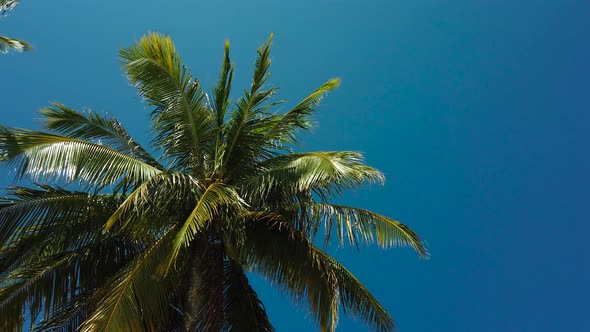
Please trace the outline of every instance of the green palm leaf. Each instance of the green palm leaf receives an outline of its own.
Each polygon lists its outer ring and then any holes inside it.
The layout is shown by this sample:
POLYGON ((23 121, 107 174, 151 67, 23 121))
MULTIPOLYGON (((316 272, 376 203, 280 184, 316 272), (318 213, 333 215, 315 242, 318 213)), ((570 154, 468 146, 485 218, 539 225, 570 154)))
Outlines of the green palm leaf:
POLYGON ((54 130, 72 138, 100 143, 110 146, 119 151, 145 162, 150 165, 159 169, 164 169, 144 148, 129 135, 121 123, 114 118, 106 118, 95 112, 89 111, 85 114, 71 109, 60 103, 52 103, 53 107, 47 107, 40 110, 40 114, 44 115, 45 129, 54 130))
POLYGON ((271 43, 273 36, 271 35, 266 44, 257 50, 258 56, 255 62, 254 72, 250 91, 245 91, 245 96, 239 99, 228 123, 227 130, 226 146, 223 157, 223 167, 222 174, 230 174, 234 168, 238 167, 242 168, 246 167, 245 160, 254 156, 260 157, 264 156, 266 151, 259 149, 264 147, 265 139, 264 131, 268 124, 264 117, 264 111, 282 102, 267 103, 274 94, 277 88, 262 89, 271 74, 269 70, 271 63, 269 56, 271 43))
MULTIPOLYGON (((0 289, 0 319, 3 321, 13 321, 11 307, 21 307, 28 302, 30 304, 29 309, 34 317, 38 313, 43 302, 38 299, 31 299, 31 293, 41 294, 50 299, 60 297, 62 303, 66 301, 68 292, 72 287, 73 280, 59 288, 51 288, 46 285, 55 283, 55 280, 69 280, 72 275, 68 269, 65 269, 79 253, 75 252, 71 252, 46 259, 41 262, 13 270, 10 274, 3 279, 0 289), (64 272, 67 276, 64 278, 64 272), (62 294, 53 293, 58 292, 62 294)), ((44 303, 48 306, 51 302, 48 301, 44 303)))
POLYGON ((41 231, 45 225, 50 224, 55 221, 78 217, 81 213, 80 208, 91 202, 91 198, 88 193, 68 191, 60 188, 53 188, 46 186, 39 189, 33 189, 21 187, 13 187, 9 188, 9 195, 13 197, 7 197, 0 199, 0 245, 4 245, 19 241, 25 235, 41 231))
POLYGON ((172 216, 190 208, 197 200, 198 190, 201 186, 198 180, 189 175, 176 172, 172 173, 162 172, 152 177, 140 185, 123 201, 109 218, 105 225, 107 231, 112 229, 114 225, 127 232, 137 239, 148 239, 157 234, 164 228, 168 227, 172 216))
POLYGON ((314 204, 302 203, 294 208, 299 211, 306 211, 299 216, 308 220, 298 221, 303 224, 311 224, 314 229, 319 225, 324 225, 326 232, 325 240, 328 241, 332 230, 335 230, 339 242, 342 246, 346 238, 351 245, 357 246, 361 241, 367 244, 371 244, 376 243, 384 248, 397 247, 412 247, 422 258, 428 258, 428 251, 424 242, 418 234, 413 231, 407 226, 400 222, 382 215, 363 209, 340 205, 316 203, 314 204))
POLYGON ((355 189, 364 183, 376 183, 380 184, 384 182, 384 177, 381 172, 364 164, 362 154, 355 152, 321 152, 299 153, 284 155, 264 161, 259 167, 264 170, 244 181, 245 186, 244 190, 249 194, 251 199, 267 199, 269 195, 280 195, 289 197, 305 192, 312 191, 324 200, 328 200, 332 195, 337 194, 345 190, 355 189))
POLYGON ((153 129, 156 135, 153 142, 154 146, 164 148, 167 157, 171 158, 175 165, 189 168, 199 173, 203 172, 205 155, 211 156, 214 139, 213 127, 214 121, 212 113, 204 103, 205 95, 198 82, 194 80, 180 59, 170 38, 157 34, 150 34, 141 39, 138 44, 127 49, 122 49, 119 54, 130 82, 138 88, 140 94, 148 101, 149 105, 156 107, 151 116, 154 122, 153 129))
POLYGON ((128 180, 134 183, 140 183, 161 171, 141 161, 111 148, 98 144, 53 134, 17 129, 11 131, 0 127, 0 162, 18 162, 18 176, 28 175, 34 180, 42 180, 49 177, 72 181, 77 180, 86 182, 91 187, 103 187, 124 179, 128 180))
MULTIPOLYGON (((313 126, 310 117, 314 111, 314 107, 318 105, 328 92, 335 90, 340 84, 340 79, 331 79, 323 84, 311 94, 299 103, 292 109, 286 113, 278 116, 278 119, 266 135, 270 143, 277 141, 281 143, 296 143, 298 130, 308 130, 313 126)), ((273 144, 277 145, 280 143, 275 143, 273 144)))
POLYGON ((6 15, 7 12, 11 10, 15 7, 20 3, 20 0, 0 0, 0 16, 5 15, 6 15))
POLYGON ((373 331, 390 331, 395 328, 393 320, 384 308, 358 280, 345 267, 338 263, 335 259, 319 249, 314 247, 313 249, 315 257, 325 263, 336 277, 340 299, 344 313, 350 317, 359 318, 371 326, 373 331))
POLYGON ((174 296, 174 278, 162 279, 157 278, 156 270, 160 261, 167 256, 170 249, 169 241, 176 232, 177 228, 171 228, 164 233, 162 237, 150 245, 142 254, 137 257, 118 273, 110 282, 106 291, 97 293, 96 296, 98 300, 97 306, 89 317, 80 327, 80 331, 143 331, 150 330, 149 327, 158 327, 170 313, 169 309, 171 296, 174 296), (145 327, 144 318, 149 322, 154 322, 155 326, 145 327))
POLYGON ((222 66, 221 73, 217 85, 213 90, 214 102, 212 106, 215 113, 216 127, 215 129, 216 133, 215 156, 213 168, 213 172, 218 172, 222 165, 222 158, 226 145, 223 139, 223 137, 225 130, 225 116, 229 103, 229 97, 231 90, 231 85, 233 77, 234 66, 231 64, 229 54, 229 41, 226 41, 224 49, 224 60, 222 66))
MULTIPOLYGON (((27 42, 19 39, 2 36, 0 34, 0 52, 5 54, 11 51, 19 52, 28 51, 32 50, 32 46, 27 42)), ((21 2, 18 0, 0 0, 0 17, 4 16, 21 2)))
POLYGON ((32 46, 28 42, 18 39, 4 36, 0 36, 0 52, 5 54, 10 51, 21 52, 28 51, 32 50, 32 46))
POLYGON ((88 304, 91 298, 91 293, 81 293, 73 296, 68 299, 68 302, 62 304, 55 307, 53 312, 51 318, 42 320, 35 328, 34 331, 64 331, 62 332, 71 331, 75 331, 83 322, 89 309, 88 304))
POLYGON ((322 331, 331 331, 335 329, 338 317, 338 293, 335 276, 327 267, 324 262, 313 256, 312 245, 304 234, 295 230, 288 224, 281 221, 279 217, 271 214, 258 213, 251 215, 246 221, 246 235, 242 242, 235 239, 226 239, 226 243, 239 245, 230 251, 237 253, 238 259, 268 279, 281 290, 292 296, 296 303, 307 301, 313 317, 317 319, 322 331))
POLYGON ((224 312, 227 317, 226 323, 222 330, 224 331, 247 332, 251 331, 270 332, 274 331, 268 317, 264 306, 250 285, 246 276, 240 264, 230 259, 228 259, 225 265, 224 274, 224 279, 226 283, 224 290, 224 297, 225 303, 224 308, 224 312))
POLYGON ((219 212, 223 206, 228 210, 233 209, 235 213, 242 209, 243 202, 236 191, 232 188, 219 182, 216 182, 209 185, 202 194, 198 200, 194 208, 180 229, 173 243, 173 247, 167 269, 168 270, 178 255, 181 247, 187 247, 199 232, 203 231, 219 212))

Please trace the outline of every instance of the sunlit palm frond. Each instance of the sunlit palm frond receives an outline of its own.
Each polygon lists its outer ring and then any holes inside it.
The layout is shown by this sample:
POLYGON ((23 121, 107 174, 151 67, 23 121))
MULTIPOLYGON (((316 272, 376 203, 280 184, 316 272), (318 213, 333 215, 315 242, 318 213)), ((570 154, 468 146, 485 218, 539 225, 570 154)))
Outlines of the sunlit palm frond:
POLYGON ((219 213, 221 208, 225 208, 229 215, 239 213, 243 208, 244 202, 234 188, 219 182, 214 182, 208 186, 200 196, 194 208, 181 227, 173 242, 173 248, 168 263, 168 270, 176 258, 181 248, 189 246, 191 242, 197 234, 203 231, 208 225, 219 213))
POLYGON ((340 79, 331 79, 323 84, 317 89, 285 114, 278 115, 278 118, 275 123, 266 135, 267 138, 270 142, 277 141, 274 145, 289 143, 295 143, 297 139, 298 130, 308 130, 313 126, 310 117, 314 111, 314 107, 318 105, 328 92, 332 91, 340 85, 340 79))
POLYGON ((271 65, 270 54, 270 48, 273 35, 271 35, 266 44, 262 46, 257 50, 258 56, 255 62, 255 66, 250 91, 245 91, 245 96, 239 99, 236 104, 236 109, 232 112, 231 117, 227 125, 227 132, 226 145, 223 157, 223 174, 231 174, 234 169, 239 167, 243 169, 249 165, 244 163, 244 160, 262 157, 269 152, 261 148, 265 148, 265 133, 268 129, 268 123, 260 120, 266 116, 265 111, 281 102, 269 102, 270 98, 274 95, 276 88, 269 88, 263 89, 266 82, 272 73, 268 71, 271 65))
POLYGON ((307 220, 298 220, 297 223, 302 224, 312 224, 310 228, 315 229, 320 225, 324 227, 326 231, 325 241, 328 241, 332 232, 335 231, 340 245, 344 244, 345 238, 352 245, 358 246, 359 243, 371 244, 376 243, 384 248, 397 247, 411 247, 423 258, 428 258, 428 251, 423 239, 406 225, 400 222, 377 213, 364 209, 340 205, 323 203, 299 203, 294 206, 297 211, 304 211, 298 216, 307 220))
POLYGON ((380 171, 364 164, 362 154, 355 152, 338 151, 340 152, 316 152, 288 154, 264 161, 260 165, 263 171, 244 181, 245 186, 244 191, 248 194, 250 199, 266 199, 271 193, 276 194, 277 192, 285 196, 290 197, 302 192, 311 191, 319 195, 321 199, 326 200, 334 194, 338 194, 343 190, 354 189, 365 183, 376 183, 380 184, 384 182, 384 176, 380 171))
MULTIPOLYGON (((0 53, 6 54, 10 51, 21 52, 28 51, 32 51, 32 46, 28 42, 18 39, 0 35, 0 53)), ((17 6, 21 2, 18 0, 0 0, 0 18, 7 15, 7 13, 17 6)))
POLYGON ((215 155, 212 170, 217 173, 222 166, 222 161, 223 155, 226 145, 224 138, 226 124, 225 121, 225 116, 229 103, 229 97, 231 90, 231 85, 233 77, 234 65, 230 62, 229 51, 229 41, 226 41, 224 48, 224 58, 220 75, 217 85, 214 87, 213 92, 214 101, 212 105, 215 115, 216 125, 215 130, 216 134, 215 155))
POLYGON ((21 52, 28 51, 32 50, 32 45, 27 42, 19 39, 2 36, 0 34, 0 52, 5 54, 10 51, 21 52))
POLYGON ((109 147, 72 138, 47 133, 17 129, 10 130, 0 127, 0 162, 17 163, 17 176, 21 177, 28 174, 35 181, 48 179, 85 182, 90 187, 104 187, 122 180, 126 180, 135 183, 140 183, 162 171, 130 156, 124 154, 109 147))
POLYGON ((40 110, 40 112, 44 117, 44 124, 46 129, 53 130, 69 137, 104 144, 128 155, 143 161, 150 165, 162 170, 163 168, 141 145, 130 136, 122 124, 113 117, 107 118, 97 113, 90 111, 84 113, 73 110, 60 103, 52 103, 52 107, 47 107, 40 110))
POLYGON ((159 34, 153 33, 143 37, 136 45, 129 48, 120 50, 119 55, 130 82, 138 88, 139 92, 155 109, 152 114, 154 132, 156 136, 153 141, 153 145, 158 148, 162 147, 167 157, 178 167, 193 169, 198 173, 203 172, 204 160, 213 154, 212 149, 215 140, 213 127, 215 119, 204 101, 205 95, 198 82, 194 80, 179 56, 170 38, 159 34))
POLYGON ((231 85, 233 77, 234 66, 230 61, 229 41, 226 41, 224 47, 224 58, 219 79, 217 85, 213 90, 214 101, 212 106, 215 111, 216 124, 219 127, 223 126, 225 122, 225 115, 229 102, 229 97, 231 90, 231 85))
POLYGON ((20 0, 0 0, 0 16, 6 15, 7 12, 11 10, 15 7, 20 3, 20 0))

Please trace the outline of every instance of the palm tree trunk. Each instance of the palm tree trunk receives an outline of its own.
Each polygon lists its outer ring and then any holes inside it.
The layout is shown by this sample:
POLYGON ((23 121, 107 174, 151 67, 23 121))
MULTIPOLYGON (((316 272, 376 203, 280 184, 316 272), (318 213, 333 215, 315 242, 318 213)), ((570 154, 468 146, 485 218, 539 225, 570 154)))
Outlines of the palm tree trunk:
POLYGON ((217 332, 221 330, 223 323, 223 307, 224 263, 225 255, 223 245, 218 232, 212 229, 209 233, 208 243, 206 247, 195 245, 191 246, 190 268, 190 272, 187 276, 187 292, 185 300, 184 313, 185 317, 184 322, 184 328, 185 332, 203 331, 213 332, 217 332))
POLYGON ((224 253, 223 244, 217 239, 215 239, 215 244, 211 245, 210 257, 211 261, 210 272, 211 280, 208 297, 209 299, 208 308, 209 310, 207 320, 208 322, 206 331, 214 332, 218 332, 221 330, 223 322, 223 298, 224 276, 224 253))
POLYGON ((201 305, 200 286, 202 284, 201 275, 199 271, 201 260, 201 256, 199 252, 200 246, 193 244, 190 249, 190 266, 189 273, 187 276, 187 290, 184 308, 184 332, 196 331, 197 319, 201 305))

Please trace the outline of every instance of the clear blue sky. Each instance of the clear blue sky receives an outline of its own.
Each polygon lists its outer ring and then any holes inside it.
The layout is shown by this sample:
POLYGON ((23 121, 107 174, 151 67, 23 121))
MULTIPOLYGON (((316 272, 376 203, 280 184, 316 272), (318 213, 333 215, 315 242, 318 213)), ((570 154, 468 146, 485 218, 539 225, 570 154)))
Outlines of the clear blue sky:
MULTIPOLYGON (((342 77, 342 87, 326 99, 318 114, 319 128, 305 140, 305 150, 358 150, 364 152, 370 164, 383 170, 389 180, 386 186, 368 188, 344 197, 344 201, 403 220, 428 240, 433 258, 423 262, 409 249, 382 250, 371 248, 358 252, 349 248, 331 249, 391 312, 401 332, 546 331, 590 331, 588 312, 590 297, 589 200, 590 76, 590 3, 586 1, 392 1, 311 0, 289 1, 233 0, 109 1, 25 1, 0 22, 0 33, 28 40, 36 47, 34 53, 0 56, 0 124, 38 129, 37 110, 55 100, 77 109, 87 107, 116 115, 138 139, 145 141, 148 121, 139 97, 123 76, 116 58, 118 48, 128 46, 149 30, 171 34, 184 60, 206 87, 215 83, 222 58, 223 40, 230 38, 236 70, 235 93, 248 85, 256 49, 274 31, 273 83, 282 87, 279 95, 294 103, 330 77, 342 77)), ((258 279, 253 280, 278 331, 317 330, 305 314, 258 279)), ((342 317, 338 331, 364 331, 361 325, 342 317)), ((12 183, 5 168, 0 179, 2 187, 12 183)))

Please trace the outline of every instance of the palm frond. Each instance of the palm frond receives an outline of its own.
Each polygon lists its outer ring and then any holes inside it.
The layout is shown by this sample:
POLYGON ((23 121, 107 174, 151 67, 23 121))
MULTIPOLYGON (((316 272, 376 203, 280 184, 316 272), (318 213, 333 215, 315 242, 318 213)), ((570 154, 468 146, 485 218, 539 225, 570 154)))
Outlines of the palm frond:
POLYGON ((274 145, 277 145, 287 143, 295 143, 297 139, 298 130, 309 130, 313 124, 309 118, 313 114, 315 105, 318 105, 328 92, 332 91, 340 85, 340 79, 331 79, 326 82, 285 114, 278 116, 278 119, 271 129, 266 135, 270 143, 277 141, 274 145))
POLYGON ((88 318, 78 329, 83 332, 98 331, 145 331, 150 329, 145 327, 144 322, 157 324, 149 327, 157 329, 164 327, 159 325, 165 322, 171 311, 170 300, 175 294, 175 278, 162 279, 157 277, 157 267, 163 258, 169 256, 170 241, 177 231, 177 228, 170 228, 157 240, 150 245, 143 253, 139 255, 116 275, 109 283, 105 290, 96 294, 97 304, 92 313, 88 318))
MULTIPOLYGON (((18 198, 10 200, 10 205, 4 206, 1 210, 6 223, 16 224, 20 222, 21 226, 10 236, 0 248, 0 279, 4 278, 14 270, 43 261, 46 258, 64 252, 76 251, 88 246, 93 246, 93 255, 87 255, 86 258, 93 257, 93 264, 103 259, 99 256, 94 258, 94 252, 98 255, 106 253, 101 249, 102 244, 109 246, 110 237, 102 233, 102 226, 117 204, 118 199, 109 195, 91 195, 50 188, 41 190, 20 187, 18 192, 23 196, 35 196, 31 198, 18 198), (14 216, 16 210, 22 219, 12 220, 6 217, 14 216)), ((122 256, 133 255, 133 242, 127 241, 126 245, 128 249, 124 251, 122 256)), ((116 255, 109 255, 109 266, 116 266, 119 260, 116 255)), ((97 274, 92 274, 92 278, 98 279, 97 274)))
POLYGON ((88 186, 101 188, 124 179, 136 184, 141 183, 152 176, 162 171, 142 161, 105 146, 76 139, 47 133, 18 129, 9 130, 5 128, 0 128, 0 162, 17 163, 17 176, 21 177, 27 175, 36 181, 51 178, 55 180, 62 179, 68 181, 76 180, 85 182, 88 186))
POLYGON ((299 217, 307 220, 299 220, 295 223, 302 224, 312 224, 309 228, 316 229, 320 225, 324 226, 326 232, 325 241, 328 241, 333 230, 335 230, 340 245, 344 244, 346 238, 351 245, 358 246, 359 242, 370 244, 376 243, 383 248, 400 247, 411 247, 423 258, 428 258, 428 251, 423 239, 406 225, 400 222, 377 213, 364 209, 333 204, 321 203, 310 204, 308 203, 300 203, 294 206, 297 211, 305 211, 299 217))
POLYGON ((380 171, 364 164, 362 154, 355 152, 337 151, 339 152, 320 152, 298 153, 284 155, 264 161, 259 166, 264 170, 244 181, 244 191, 249 194, 248 198, 255 200, 265 200, 272 194, 278 196, 292 197, 302 192, 312 191, 325 201, 331 196, 346 190, 354 189, 365 183, 376 183, 380 184, 384 182, 384 176, 380 171))
POLYGON ((310 312, 318 322, 322 331, 334 331, 338 318, 338 303, 339 297, 335 275, 323 261, 316 258, 313 254, 312 245, 304 234, 296 230, 275 215, 260 212, 249 215, 245 222, 246 237, 241 242, 230 238, 225 241, 229 245, 237 246, 227 251, 236 253, 238 261, 261 274, 282 291, 290 295, 297 304, 303 301, 308 302, 310 312))
POLYGON ((219 79, 217 85, 213 90, 214 100, 213 107, 215 111, 217 127, 221 127, 225 121, 225 115, 228 105, 229 99, 229 95, 231 91, 231 86, 233 75, 234 67, 230 60, 229 41, 226 41, 224 47, 224 58, 219 79))
MULTIPOLYGON (((320 230, 325 230, 326 246, 334 232, 340 245, 377 244, 382 247, 410 246, 422 257, 429 257, 424 240, 406 225, 372 211, 330 203, 340 195, 366 184, 382 184, 385 176, 378 170, 366 165, 360 152, 339 151, 294 153, 299 133, 313 128, 312 116, 325 95, 339 86, 339 79, 330 79, 285 113, 272 110, 283 101, 273 98, 277 89, 269 83, 271 37, 258 50, 250 88, 230 107, 230 95, 234 69, 226 41, 221 69, 211 100, 182 61, 170 37, 154 33, 142 37, 135 45, 118 51, 125 73, 151 110, 152 130, 151 147, 159 152, 159 160, 150 155, 115 118, 91 112, 79 112, 56 102, 41 110, 47 132, 0 128, 0 165, 11 167, 18 180, 48 181, 53 186, 11 187, 5 197, 0 197, 0 330, 22 330, 27 321, 41 324, 30 330, 73 331, 274 331, 264 307, 244 271, 257 272, 297 303, 305 305, 322 331, 335 331, 340 312, 359 319, 376 331, 392 331, 395 327, 387 311, 349 271, 312 243, 320 230), (55 185, 75 186, 76 192, 55 185)), ((0 51, 28 49, 30 44, 0 36, 0 51)), ((0 15, 13 8, 19 0, 0 0, 0 15)))
POLYGON ((268 70, 271 64, 270 56, 270 48, 273 35, 271 35, 266 44, 262 46, 257 50, 258 56, 255 62, 254 72, 250 91, 245 91, 245 96, 239 99, 237 103, 236 108, 231 114, 231 118, 227 126, 227 142, 223 156, 223 174, 230 174, 233 168, 244 167, 242 160, 249 157, 263 157, 265 151, 259 149, 264 146, 265 139, 264 133, 268 124, 260 120, 266 110, 282 102, 280 101, 269 103, 269 99, 274 95, 276 88, 262 89, 271 74, 268 70))
POLYGON ((180 58, 170 38, 159 34, 152 33, 144 37, 135 45, 127 49, 121 49, 119 55, 130 82, 138 88, 140 94, 148 101, 148 105, 156 108, 152 113, 153 127, 156 136, 152 143, 156 148, 163 147, 166 156, 170 158, 176 166, 191 169, 200 174, 204 171, 204 160, 211 157, 215 136, 213 132, 214 119, 211 112, 204 103, 205 94, 202 90, 198 81, 194 81, 186 67, 180 58))
POLYGON ((335 275, 340 296, 340 300, 345 315, 354 318, 359 318, 369 325, 372 331, 391 331, 395 329, 394 321, 384 308, 358 280, 356 277, 337 261, 326 253, 314 246, 313 250, 316 257, 324 262, 335 275))
MULTIPOLYGON (((20 324, 18 317, 14 315, 15 310, 26 310, 33 318, 43 309, 42 316, 44 320, 52 320, 73 297, 82 292, 91 292, 137 253, 142 246, 122 237, 102 233, 102 226, 108 215, 107 211, 113 208, 108 206, 101 207, 101 200, 110 196, 89 199, 85 202, 78 202, 78 214, 56 218, 52 223, 11 241, 10 245, 0 248, 0 269, 2 284, 0 294, 0 316, 7 317, 15 324, 20 324)), ((70 317, 75 321, 86 314, 83 310, 70 317)), ((75 208, 70 206, 57 208, 65 210, 75 208)), ((79 306, 88 308, 88 304, 79 303, 79 306)), ((31 195, 30 191, 25 195, 31 195)))
POLYGON ((182 226, 173 242, 173 248, 168 263, 167 271, 175 260, 179 252, 182 247, 187 247, 197 234, 203 231, 207 226, 219 213, 221 208, 225 208, 228 213, 232 210, 235 214, 243 208, 244 202, 236 191, 231 187, 219 182, 214 182, 208 186, 199 198, 194 208, 182 226))
POLYGON ((296 230, 289 224, 282 221, 280 216, 258 212, 250 214, 246 226, 247 238, 243 246, 238 251, 241 258, 255 271, 260 273, 282 290, 293 296, 297 303, 306 297, 314 316, 318 321, 322 330, 332 331, 337 324, 339 302, 343 307, 344 313, 355 318, 359 318, 377 331, 390 331, 394 329, 393 321, 387 312, 362 284, 346 269, 330 256, 309 242, 306 236, 296 230))
POLYGON ((28 303, 28 309, 32 316, 36 316, 40 309, 43 307, 48 311, 52 303, 64 303, 67 299, 67 295, 75 285, 76 281, 71 279, 72 274, 68 266, 79 253, 77 252, 61 254, 45 259, 38 263, 29 265, 12 271, 8 276, 3 279, 0 288, 0 321, 7 321, 17 324, 18 320, 15 321, 12 316, 14 307, 22 309, 28 303), (67 282, 60 282, 60 287, 56 288, 52 287, 58 280, 67 282))
POLYGON ((20 3, 20 0, 0 0, 0 17, 6 15, 6 13, 10 11, 20 3))
POLYGON ((54 188, 47 186, 42 186, 38 189, 15 187, 8 188, 8 195, 13 197, 7 197, 0 199, 0 247, 3 247, 12 242, 17 242, 23 237, 43 230, 43 227, 55 222, 78 217, 92 201, 92 197, 88 193, 71 191, 59 188, 54 188))
POLYGON ((222 331, 247 332, 253 331, 268 332, 273 332, 274 330, 266 313, 264 305, 250 285, 241 265, 229 258, 225 263, 224 276, 225 285, 224 290, 224 311, 226 318, 222 331))
POLYGON ((229 102, 229 97, 231 90, 231 85, 233 77, 234 66, 231 64, 229 54, 229 41, 226 40, 224 50, 224 58, 220 76, 216 87, 214 87, 213 93, 214 99, 213 108, 215 112, 216 124, 216 133, 215 156, 214 160, 213 171, 216 172, 222 167, 222 161, 225 144, 223 137, 225 130, 225 116, 229 102))
POLYGON ((177 214, 179 221, 183 217, 181 211, 190 211, 197 200, 197 190, 203 186, 196 178, 186 174, 175 172, 162 172, 152 177, 143 183, 130 194, 125 199, 108 219, 104 227, 108 232, 117 224, 117 229, 123 231, 135 238, 145 240, 157 235, 163 229, 168 227, 171 218, 177 214))
POLYGON ((42 320, 38 325, 33 328, 35 332, 47 331, 58 332, 68 332, 75 331, 83 322, 87 315, 90 308, 88 305, 92 297, 91 291, 84 293, 80 293, 70 297, 67 302, 55 307, 49 317, 42 320))
POLYGON ((0 36, 0 52, 5 54, 11 51, 20 52, 29 51, 33 50, 31 44, 25 41, 18 39, 4 36, 0 36))
POLYGON ((130 136, 122 124, 113 117, 107 118, 97 113, 90 111, 84 113, 73 110, 62 104, 58 103, 52 103, 52 107, 47 107, 40 110, 40 112, 44 117, 44 125, 46 129, 53 130, 69 137, 104 144, 137 159, 141 160, 154 167, 162 170, 163 168, 143 147, 130 136))

